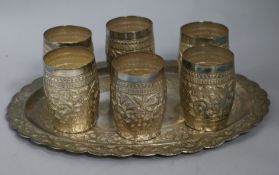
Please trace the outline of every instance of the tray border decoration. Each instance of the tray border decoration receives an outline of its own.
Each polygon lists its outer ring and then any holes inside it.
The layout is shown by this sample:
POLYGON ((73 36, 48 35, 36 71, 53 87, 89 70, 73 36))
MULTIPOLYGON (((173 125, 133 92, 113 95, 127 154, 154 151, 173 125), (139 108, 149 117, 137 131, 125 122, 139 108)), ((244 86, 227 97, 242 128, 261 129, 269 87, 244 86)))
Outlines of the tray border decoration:
MULTIPOLYGON (((17 93, 13 97, 8 106, 6 116, 10 124, 10 127, 14 129, 22 137, 30 139, 31 141, 40 145, 44 145, 57 150, 63 150, 74 153, 87 153, 99 156, 110 156, 125 157, 134 155, 141 156, 151 156, 156 155, 171 156, 183 153, 192 153, 200 151, 204 149, 217 147, 221 145, 225 142, 236 138, 241 134, 246 133, 250 129, 257 125, 264 117, 268 113, 268 109, 270 102, 265 91, 256 83, 241 75, 237 75, 239 80, 246 84, 245 86, 249 87, 250 93, 254 93, 253 98, 258 102, 254 104, 253 111, 246 116, 239 120, 234 124, 218 132, 212 132, 206 135, 206 137, 198 138, 193 143, 193 139, 188 141, 182 141, 179 143, 171 143, 167 145, 151 144, 148 146, 139 144, 138 147, 130 147, 127 145, 108 145, 95 143, 79 142, 66 138, 61 138, 43 131, 34 125, 24 115, 25 103, 29 96, 41 87, 42 82, 42 78, 35 79, 32 83, 25 86, 17 93)), ((176 72, 177 68, 176 61, 166 61, 167 71, 172 72, 176 72)), ((106 72, 106 62, 97 63, 99 75, 106 72)))

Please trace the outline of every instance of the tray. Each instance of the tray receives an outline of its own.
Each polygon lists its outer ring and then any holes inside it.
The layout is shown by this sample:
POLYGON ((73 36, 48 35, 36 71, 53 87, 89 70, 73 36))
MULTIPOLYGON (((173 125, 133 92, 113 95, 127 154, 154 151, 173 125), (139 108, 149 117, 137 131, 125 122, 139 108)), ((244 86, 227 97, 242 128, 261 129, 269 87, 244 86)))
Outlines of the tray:
POLYGON ((170 156, 182 153, 193 153, 208 148, 213 148, 221 145, 226 141, 234 139, 241 134, 246 132, 260 122, 268 111, 269 101, 267 97, 267 93, 255 83, 241 75, 237 75, 236 92, 235 100, 233 106, 229 119, 224 129, 214 132, 200 132, 187 127, 182 116, 182 111, 179 104, 178 88, 179 84, 176 61, 169 61, 166 63, 167 85, 168 89, 167 110, 160 136, 152 140, 141 142, 137 142, 124 139, 117 135, 110 113, 109 102, 109 87, 110 79, 104 62, 98 64, 98 68, 101 94, 100 98, 99 117, 96 126, 92 129, 84 133, 76 134, 66 134, 58 132, 53 129, 51 120, 47 117, 45 110, 46 99, 42 87, 42 78, 38 78, 25 87, 13 97, 8 107, 7 115, 11 128, 15 129, 19 135, 29 139, 38 144, 47 146, 56 149, 77 153, 87 153, 100 156, 117 156, 122 157, 135 155, 142 156, 148 156, 159 155, 170 156))

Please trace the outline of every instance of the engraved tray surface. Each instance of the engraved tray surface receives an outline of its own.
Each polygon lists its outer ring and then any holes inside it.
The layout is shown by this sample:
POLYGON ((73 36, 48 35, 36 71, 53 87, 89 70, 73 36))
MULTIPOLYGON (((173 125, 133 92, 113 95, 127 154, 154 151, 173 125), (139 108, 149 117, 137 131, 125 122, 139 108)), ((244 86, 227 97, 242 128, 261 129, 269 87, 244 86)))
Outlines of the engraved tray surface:
POLYGON ((22 88, 22 90, 15 95, 9 105, 7 115, 11 127, 17 131, 19 135, 26 138, 30 138, 33 142, 53 148, 76 153, 87 153, 100 156, 118 156, 122 157, 134 155, 144 156, 161 155, 170 156, 182 153, 193 153, 208 148, 213 148, 221 145, 226 141, 231 140, 244 133, 260 122, 268 111, 269 101, 267 97, 267 93, 255 83, 240 75, 237 75, 236 92, 235 100, 233 106, 226 128, 215 132, 201 132, 193 130, 185 125, 182 115, 182 111, 179 105, 179 90, 178 92, 179 82, 176 61, 168 61, 166 64, 167 84, 168 90, 167 109, 160 136, 149 141, 137 142, 124 139, 118 136, 110 114, 109 99, 109 87, 110 79, 106 69, 105 63, 99 63, 98 68, 101 94, 100 96, 99 117, 96 126, 92 129, 84 133, 76 134, 66 134, 58 132, 54 130, 51 120, 46 114, 46 99, 42 87, 42 78, 38 78, 28 85, 22 88))

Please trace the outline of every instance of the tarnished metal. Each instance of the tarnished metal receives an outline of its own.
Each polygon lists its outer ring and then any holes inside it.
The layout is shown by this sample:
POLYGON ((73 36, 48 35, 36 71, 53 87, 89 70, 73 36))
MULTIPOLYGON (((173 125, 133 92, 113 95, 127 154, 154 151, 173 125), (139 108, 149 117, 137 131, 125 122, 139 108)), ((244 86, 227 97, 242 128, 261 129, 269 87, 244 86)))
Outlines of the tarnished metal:
POLYGON ((255 83, 240 75, 236 75, 236 83, 235 96, 232 108, 226 124, 224 128, 217 131, 209 132, 198 131, 190 128, 185 125, 182 110, 179 103, 179 81, 177 73, 177 66, 175 61, 171 61, 166 64, 167 95, 166 112, 161 130, 161 134, 154 139, 140 142, 122 138, 117 133, 111 114, 109 103, 110 76, 104 64, 99 64, 100 92, 99 118, 96 123, 95 127, 85 132, 76 134, 69 134, 56 131, 51 118, 47 115, 46 108, 47 100, 43 90, 42 78, 38 79, 26 86, 14 96, 8 107, 7 116, 11 127, 15 129, 17 133, 25 138, 30 138, 33 142, 56 149, 64 150, 76 153, 87 153, 102 156, 118 156, 122 157, 134 155, 146 156, 159 155, 171 156, 181 153, 191 153, 199 151, 206 148, 213 148, 221 145, 226 141, 234 139, 241 134, 249 130, 260 122, 268 111, 269 102, 266 92, 255 83))
POLYGON ((54 128, 61 132, 72 133, 84 132, 92 127, 96 123, 99 98, 99 85, 94 54, 88 49, 81 47, 65 47, 61 48, 55 49, 47 53, 44 57, 44 78, 43 76, 44 91, 47 98, 47 110, 46 112, 53 121, 54 128))
POLYGON ((65 25, 67 26, 57 26, 49 29, 45 31, 43 35, 44 37, 44 41, 43 45, 44 49, 44 54, 54 49, 67 46, 74 46, 85 47, 93 51, 92 34, 92 32, 87 28, 79 26, 69 25, 65 25))
POLYGON ((180 39, 178 57, 178 67, 180 71, 181 64, 182 62, 183 52, 187 49, 194 46, 213 45, 225 48, 229 48, 229 30, 225 25, 213 22, 207 21, 203 21, 199 22, 194 22, 183 25, 180 29, 180 39))
POLYGON ((153 24, 151 20, 147 18, 138 16, 125 16, 121 17, 115 18, 107 22, 106 26, 107 30, 106 43, 106 52, 108 67, 111 68, 111 64, 112 60, 116 58, 120 55, 131 52, 138 52, 142 51, 154 53, 155 49, 154 42, 153 28, 153 24))
POLYGON ((140 141, 152 139, 160 134, 160 132, 166 108, 166 94, 167 90, 165 73, 164 68, 165 63, 161 57, 152 53, 136 52, 134 53, 128 53, 120 56, 116 59, 112 61, 111 87, 110 91, 111 97, 111 101, 112 115, 119 134, 124 138, 134 140, 140 141))

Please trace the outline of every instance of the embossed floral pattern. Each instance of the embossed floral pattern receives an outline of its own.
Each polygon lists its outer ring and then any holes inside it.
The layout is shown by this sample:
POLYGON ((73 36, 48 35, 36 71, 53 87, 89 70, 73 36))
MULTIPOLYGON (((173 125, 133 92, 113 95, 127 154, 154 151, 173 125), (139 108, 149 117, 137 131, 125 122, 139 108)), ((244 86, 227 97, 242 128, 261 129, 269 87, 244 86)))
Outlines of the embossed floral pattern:
POLYGON ((121 80, 116 80, 114 77, 111 88, 111 102, 113 110, 113 114, 115 122, 118 127, 120 132, 122 131, 128 131, 136 135, 140 133, 148 135, 150 133, 157 133, 161 126, 165 110, 166 98, 166 84, 165 80, 157 80, 154 82, 150 82, 150 89, 144 89, 148 83, 138 83, 134 86, 130 84, 121 80), (120 90, 119 85, 125 87, 120 90), (121 81, 121 83, 117 82, 121 81))
MULTIPOLYGON (((240 75, 237 75, 236 97, 232 115, 230 116, 233 122, 227 127, 218 131, 209 133, 203 132, 198 132, 193 130, 182 123, 168 127, 162 129, 161 135, 151 141, 141 143, 135 142, 119 137, 115 132, 115 128, 109 128, 109 126, 104 130, 98 127, 81 134, 65 134, 61 135, 55 134, 47 129, 52 127, 51 122, 48 122, 49 117, 37 122, 43 125, 34 124, 34 120, 40 118, 42 115, 37 108, 42 106, 37 104, 45 97, 35 96, 40 98, 32 103, 37 105, 34 110, 40 113, 34 113, 31 119, 26 115, 27 110, 26 105, 31 97, 42 88, 42 77, 21 89, 12 99, 7 110, 7 117, 10 125, 19 135, 32 141, 48 147, 78 153, 84 153, 102 156, 121 156, 121 157, 134 155, 147 156, 159 155, 170 156, 182 153, 191 153, 199 151, 205 148, 212 148, 222 145, 226 141, 237 138, 242 133, 246 132, 253 127, 258 125, 268 111, 269 101, 267 97, 267 93, 255 83, 240 75)), ((109 77, 103 68, 100 78, 101 92, 107 92, 109 88, 109 77)), ((177 82, 177 76, 172 72, 168 72, 168 86, 177 90, 178 83, 175 87, 173 82, 177 82)), ((177 67, 168 65, 169 70, 177 70, 177 67)), ((178 114, 170 108, 174 116, 178 114)), ((109 120, 111 119, 109 115, 109 120)))
POLYGON ((233 72, 221 74, 211 75, 207 77, 205 75, 193 74, 190 70, 186 70, 186 68, 182 68, 183 73, 181 79, 181 90, 180 88, 182 98, 181 99, 184 111, 184 114, 187 119, 192 120, 204 121, 204 125, 206 125, 207 121, 213 122, 216 121, 220 121, 228 117, 233 104, 235 89, 235 81, 233 72), (193 119, 188 119, 191 115, 193 119), (206 78, 206 81, 201 80, 206 78), (217 78, 211 78, 215 76, 217 78), (195 81, 197 78, 197 82, 195 81))

